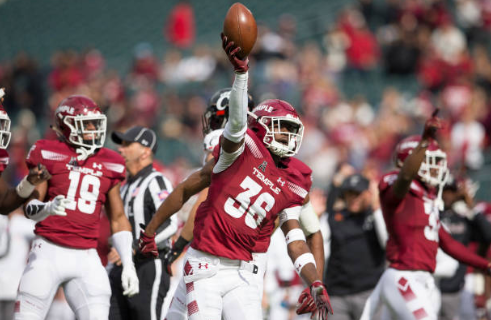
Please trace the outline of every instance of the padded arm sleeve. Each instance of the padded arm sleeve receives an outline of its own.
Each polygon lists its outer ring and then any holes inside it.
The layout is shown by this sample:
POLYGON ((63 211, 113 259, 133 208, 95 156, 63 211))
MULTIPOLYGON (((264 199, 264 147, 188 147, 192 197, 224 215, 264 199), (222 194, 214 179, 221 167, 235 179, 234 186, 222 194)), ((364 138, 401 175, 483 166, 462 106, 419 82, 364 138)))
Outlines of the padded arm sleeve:
POLYGON ((243 140, 247 127, 248 96, 247 92, 248 74, 247 72, 245 73, 236 73, 230 96, 229 107, 229 118, 224 130, 223 135, 225 138, 233 142, 238 143, 243 140))
POLYGON ((302 207, 299 218, 299 222, 301 227, 303 231, 307 237, 310 235, 315 233, 320 230, 320 223, 318 217, 313 208, 310 201, 309 202, 302 206, 302 207))

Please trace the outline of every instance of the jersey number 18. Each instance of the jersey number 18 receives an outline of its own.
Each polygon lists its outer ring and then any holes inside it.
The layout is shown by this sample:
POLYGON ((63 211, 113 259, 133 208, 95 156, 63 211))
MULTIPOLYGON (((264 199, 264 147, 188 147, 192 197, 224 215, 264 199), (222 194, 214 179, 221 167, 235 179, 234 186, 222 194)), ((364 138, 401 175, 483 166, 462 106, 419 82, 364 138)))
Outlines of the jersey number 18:
POLYGON ((80 212, 88 214, 93 214, 95 210, 96 206, 96 202, 99 195, 100 184, 100 180, 98 177, 90 175, 85 175, 80 180, 81 172, 71 171, 69 175, 70 185, 67 194, 67 199, 71 200, 70 204, 66 208, 70 210, 74 210, 78 209, 80 212), (77 197, 77 189, 79 195, 77 197))

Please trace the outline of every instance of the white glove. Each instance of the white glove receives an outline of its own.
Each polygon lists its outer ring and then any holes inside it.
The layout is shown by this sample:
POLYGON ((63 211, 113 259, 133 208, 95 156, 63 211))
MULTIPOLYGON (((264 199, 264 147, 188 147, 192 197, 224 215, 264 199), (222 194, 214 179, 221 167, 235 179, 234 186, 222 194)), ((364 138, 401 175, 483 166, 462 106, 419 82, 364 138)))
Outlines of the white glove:
POLYGON ((122 280, 123 294, 129 297, 131 297, 139 293, 139 281, 135 268, 133 264, 129 264, 131 265, 125 266, 123 267, 121 279, 122 280))
POLYGON ((477 212, 473 209, 468 207, 466 203, 464 201, 460 200, 460 201, 455 202, 452 206, 453 211, 459 215, 470 220, 473 220, 477 212))
POLYGON ((67 215, 65 211, 66 206, 71 203, 71 200, 67 199, 62 195, 58 195, 52 200, 45 203, 38 200, 34 199, 28 203, 25 209, 25 213, 27 217, 33 220, 38 222, 43 220, 51 215, 65 216, 67 215))

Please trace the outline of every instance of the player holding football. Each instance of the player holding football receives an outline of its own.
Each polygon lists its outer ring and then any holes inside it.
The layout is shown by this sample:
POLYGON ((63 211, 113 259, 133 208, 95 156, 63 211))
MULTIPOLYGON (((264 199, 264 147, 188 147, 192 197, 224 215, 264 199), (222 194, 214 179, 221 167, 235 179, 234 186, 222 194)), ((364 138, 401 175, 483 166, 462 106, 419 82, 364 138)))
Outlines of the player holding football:
POLYGON ((454 240, 442 226, 439 220, 439 212, 442 208, 441 192, 447 178, 446 154, 440 150, 436 141, 436 133, 441 127, 441 121, 437 116, 438 109, 426 123, 422 136, 412 136, 401 141, 396 150, 396 164, 399 169, 383 176, 379 185, 381 205, 389 236, 386 248, 386 255, 390 265, 382 276, 367 302, 361 319, 372 319, 379 302, 387 305, 393 319, 437 319, 438 305, 435 301, 435 286, 432 274, 435 270, 437 249, 440 248, 449 255, 457 260, 474 267, 489 272, 491 267, 488 261, 472 253, 460 243, 454 240))
POLYGON ((251 260, 257 241, 265 235, 271 236, 276 218, 280 217, 280 226, 286 236, 289 254, 298 272, 310 286, 312 296, 321 319, 327 319, 327 314, 331 309, 328 295, 320 279, 313 256, 309 251, 298 222, 299 215, 311 185, 310 170, 305 164, 291 157, 297 153, 303 133, 303 126, 292 106, 282 100, 267 100, 254 109, 247 129, 247 101, 248 59, 240 60, 235 56, 240 49, 222 35, 223 47, 236 72, 229 103, 229 119, 225 127, 220 144, 213 152, 214 160, 210 160, 204 167, 179 185, 164 202, 140 237, 139 250, 145 254, 156 254, 154 235, 159 225, 179 209, 189 196, 209 186, 208 197, 200 206, 196 214, 193 242, 187 254, 184 269, 184 280, 187 290, 186 302, 190 319, 230 319, 262 319, 260 293, 254 277, 259 268, 251 260))
MULTIPOLYGON (((218 91, 214 94, 210 100, 209 105, 203 116, 203 132, 205 136, 204 140, 205 162, 213 158, 213 151, 215 146, 219 144, 219 139, 228 120, 228 111, 231 88, 226 88, 218 91)), ((309 201, 308 203, 303 205, 299 218, 300 225, 306 237, 308 245, 313 254, 319 270, 323 270, 324 257, 323 242, 321 233, 319 220, 309 201)), ((200 192, 197 200, 192 209, 179 237, 171 250, 166 256, 164 261, 169 273, 171 265, 179 256, 187 245, 193 238, 194 220, 196 211, 201 202, 206 199, 209 190, 205 189, 200 192)), ((182 320, 187 319, 186 292, 185 282, 181 281, 175 291, 173 297, 170 307, 165 318, 167 320, 182 320)), ((266 234, 257 241, 253 256, 254 263, 258 266, 258 271, 255 277, 261 295, 263 291, 263 286, 264 274, 266 270, 266 252, 270 243, 270 236, 266 234)), ((298 313, 307 313, 315 310, 315 304, 304 295, 298 313)), ((254 104, 252 97, 248 94, 248 110, 252 111, 254 104)))
POLYGON ((120 184, 125 178, 125 167, 123 158, 117 153, 103 147, 106 134, 106 118, 94 101, 87 97, 74 95, 64 99, 55 111, 55 122, 54 129, 59 137, 58 141, 39 140, 31 149, 26 160, 28 167, 32 168, 39 163, 43 163, 52 174, 51 179, 38 185, 24 208, 26 216, 38 222, 35 228, 36 237, 31 248, 28 263, 20 283, 15 315, 15 320, 40 320, 44 319, 58 287, 62 285, 69 304, 79 320, 107 320, 111 292, 108 277, 96 251, 99 228, 100 212, 104 204, 111 225, 113 246, 117 249, 123 265, 122 284, 126 295, 133 295, 139 292, 139 285, 132 259, 132 237, 131 228, 123 210, 123 205, 120 195, 120 184))
POLYGON ((5 93, 3 88, 0 88, 0 214, 7 215, 22 205, 26 201, 33 191, 36 185, 41 183, 49 179, 50 175, 45 166, 41 165, 34 166, 29 170, 29 174, 22 180, 16 188, 10 188, 1 177, 2 174, 9 162, 9 156, 6 150, 9 144, 11 136, 10 127, 11 121, 2 104, 5 93))

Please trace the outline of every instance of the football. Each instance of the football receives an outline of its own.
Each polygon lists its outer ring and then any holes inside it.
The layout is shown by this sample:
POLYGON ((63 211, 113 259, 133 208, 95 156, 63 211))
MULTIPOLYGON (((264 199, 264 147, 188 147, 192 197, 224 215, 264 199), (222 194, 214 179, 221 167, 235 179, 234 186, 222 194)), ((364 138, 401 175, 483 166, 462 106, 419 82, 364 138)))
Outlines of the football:
POLYGON ((237 55, 241 60, 247 56, 248 56, 254 45, 257 37, 257 27, 256 22, 250 10, 242 4, 237 2, 230 7, 226 15, 223 28, 223 32, 227 38, 235 43, 235 45, 241 47, 241 51, 237 55))

